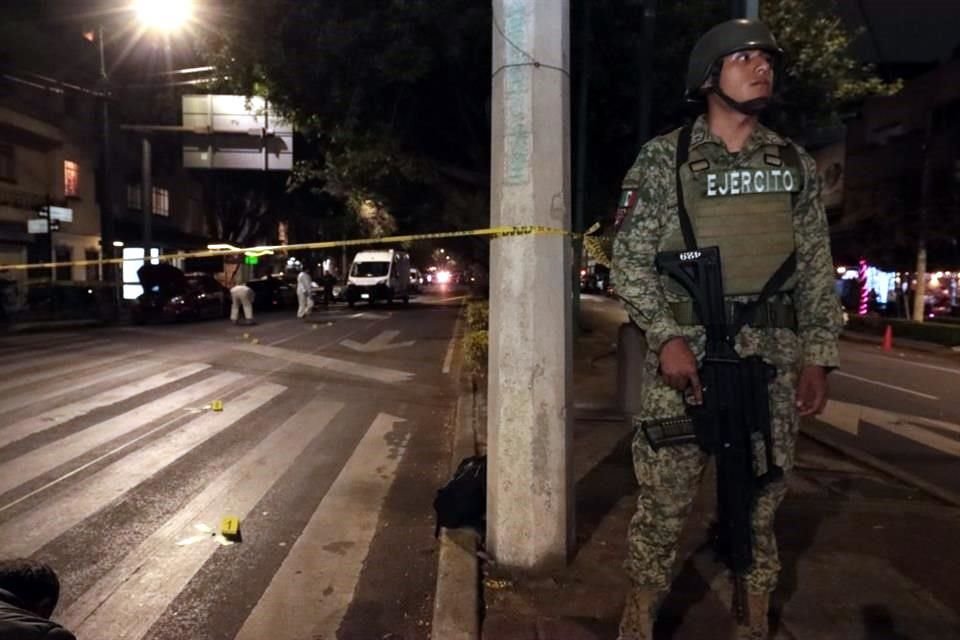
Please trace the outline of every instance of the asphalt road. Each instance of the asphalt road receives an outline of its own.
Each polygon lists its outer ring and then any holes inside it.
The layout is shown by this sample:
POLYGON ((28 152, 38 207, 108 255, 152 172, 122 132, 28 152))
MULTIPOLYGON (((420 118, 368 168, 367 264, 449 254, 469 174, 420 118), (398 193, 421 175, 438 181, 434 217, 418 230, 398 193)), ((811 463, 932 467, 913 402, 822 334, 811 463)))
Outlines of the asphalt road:
POLYGON ((956 473, 960 456, 960 357, 933 355, 917 351, 897 349, 886 353, 874 345, 843 341, 841 345, 841 368, 830 375, 831 400, 814 428, 823 428, 841 443, 857 448, 924 481, 960 496, 960 474, 956 473))
POLYGON ((453 292, 434 292, 404 306, 319 309, 308 322, 296 319, 294 311, 261 314, 255 327, 234 326, 227 321, 106 328, 6 336, 0 342, 0 555, 30 555, 50 562, 60 573, 63 596, 54 616, 83 639, 312 639, 428 639, 437 566, 432 497, 449 469, 448 435, 457 395, 453 341, 462 299, 453 292), (227 515, 239 518, 241 541, 232 543, 215 535, 227 515))

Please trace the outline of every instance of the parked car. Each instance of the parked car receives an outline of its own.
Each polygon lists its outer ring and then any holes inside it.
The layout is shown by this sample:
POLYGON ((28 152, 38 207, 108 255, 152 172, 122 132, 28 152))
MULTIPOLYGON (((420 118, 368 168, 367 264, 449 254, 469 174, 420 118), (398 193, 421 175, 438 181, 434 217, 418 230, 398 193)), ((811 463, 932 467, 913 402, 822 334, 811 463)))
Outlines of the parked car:
POLYGON ((244 283, 253 290, 255 295, 254 302, 254 309, 261 311, 273 309, 285 309, 298 307, 298 300, 296 290, 296 285, 280 278, 268 276, 263 278, 248 281, 244 283))
POLYGON ((131 311, 133 323, 157 322, 224 317, 229 313, 230 303, 230 295, 228 290, 209 274, 203 273, 185 273, 171 264, 146 264, 138 270, 137 274, 144 291, 137 299, 131 311))

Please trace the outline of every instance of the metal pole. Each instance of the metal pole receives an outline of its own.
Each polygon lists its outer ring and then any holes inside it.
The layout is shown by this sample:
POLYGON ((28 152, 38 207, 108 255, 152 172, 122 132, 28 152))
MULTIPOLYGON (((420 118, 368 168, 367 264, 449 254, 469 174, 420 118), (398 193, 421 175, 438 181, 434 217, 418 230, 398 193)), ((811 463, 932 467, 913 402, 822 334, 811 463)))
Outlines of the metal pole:
MULTIPOLYGON (((584 0, 582 4, 582 10, 580 35, 581 61, 580 83, 578 92, 577 119, 576 169, 573 231, 579 233, 585 228, 584 217, 588 139, 587 114, 589 93, 590 61, 592 44, 590 36, 591 8, 591 0, 584 0)), ((579 334, 580 326, 580 272, 584 263, 583 256, 583 240, 579 237, 572 242, 574 250, 572 324, 573 330, 579 334)))
POLYGON ((641 90, 640 95, 638 134, 638 149, 650 139, 652 94, 652 62, 654 55, 654 44, 657 7, 657 0, 645 0, 642 28, 641 57, 639 65, 641 90))
POLYGON ((731 0, 731 13, 734 18, 740 18, 759 19, 759 0, 731 0))
POLYGON ((151 155, 151 145, 148 137, 142 138, 142 167, 141 186, 143 225, 144 265, 149 263, 152 240, 152 178, 151 155))
MULTIPOLYGON (((102 193, 99 198, 100 212, 101 255, 103 259, 112 259, 114 254, 113 243, 115 239, 113 209, 113 194, 111 144, 111 132, 109 98, 109 79, 106 68, 104 46, 103 27, 99 26, 98 31, 100 74, 100 90, 98 99, 100 103, 101 129, 101 179, 102 193)), ((119 280, 116 276, 116 269, 113 264, 104 265, 100 275, 105 282, 117 282, 115 303, 119 303, 119 280)))

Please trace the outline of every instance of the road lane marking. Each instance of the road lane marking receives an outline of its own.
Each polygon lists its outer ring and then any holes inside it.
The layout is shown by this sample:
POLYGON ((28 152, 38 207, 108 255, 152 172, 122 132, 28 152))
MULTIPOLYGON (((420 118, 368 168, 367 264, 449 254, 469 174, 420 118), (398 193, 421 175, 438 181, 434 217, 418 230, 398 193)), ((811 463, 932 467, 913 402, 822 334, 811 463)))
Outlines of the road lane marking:
POLYGON ((380 517, 382 507, 406 448, 409 434, 400 439, 390 438, 396 423, 404 420, 381 412, 373 422, 321 502, 234 640, 260 640, 274 636, 279 628, 287 638, 334 638, 352 598, 380 517))
POLYGON ((340 344, 350 349, 363 353, 374 353, 382 351, 413 346, 416 341, 392 342, 401 332, 398 330, 385 330, 365 343, 360 342, 349 339, 342 340, 340 344))
MULTIPOLYGON (((222 474, 114 567, 90 589, 80 596, 62 615, 64 624, 75 631, 78 638, 89 637, 136 640, 143 637, 219 546, 215 544, 176 545, 177 541, 195 534, 194 524, 216 522, 226 513, 237 516, 242 521, 310 443, 330 422, 344 404, 316 398, 271 433, 222 474)), ((259 388, 280 386, 266 383, 259 388)), ((275 630, 263 638, 277 635, 275 630)), ((285 629, 282 635, 290 638, 285 629)))
POLYGON ((898 391, 931 400, 939 400, 939 397, 915 391, 898 386, 858 376, 840 371, 834 371, 831 375, 849 378, 898 391))
POLYGON ((219 374, 140 406, 130 411, 84 429, 4 463, 0 468, 0 495, 37 477, 97 447, 171 413, 204 399, 244 378, 242 374, 228 372, 219 374))
POLYGON ((234 425, 243 417, 269 402, 283 390, 273 385, 253 388, 227 402, 222 412, 207 413, 178 427, 174 431, 114 462, 94 474, 71 485, 69 489, 52 501, 46 501, 35 509, 0 526, 0 552, 13 557, 30 555, 102 508, 221 432, 234 425))
POLYGON ((456 342, 459 336, 463 320, 464 311, 462 306, 459 312, 453 329, 453 333, 447 347, 442 368, 442 374, 449 374, 451 369, 456 342))
POLYGON ((8 397, 0 401, 0 413, 6 413, 30 404, 41 402, 50 402, 53 397, 102 383, 120 377, 132 378, 135 372, 157 367, 161 362, 154 360, 139 360, 131 362, 120 363, 115 367, 97 374, 81 376, 80 382, 65 379, 65 375, 84 369, 104 366, 110 363, 144 355, 149 351, 141 351, 74 365, 54 368, 31 375, 17 377, 0 384, 0 390, 31 385, 30 389, 19 392, 14 392, 8 397))
MULTIPOLYGON (((189 376, 209 368, 210 364, 198 363, 190 363, 146 378, 126 385, 122 385, 79 401, 64 405, 25 419, 0 429, 0 448, 26 437, 49 429, 89 413, 93 410, 118 403, 150 390, 189 376)), ((155 363, 137 363, 129 368, 128 375, 139 370, 156 367, 155 363)))
MULTIPOLYGON (((850 352, 856 354, 850 359, 857 360, 856 355, 864 356, 869 356, 859 358, 861 363, 867 362, 872 358, 886 361, 892 364, 904 365, 957 375, 960 375, 960 368, 952 368, 941 366, 915 362, 909 360, 894 358, 887 356, 865 352, 850 352)), ((841 365, 843 360, 851 356, 841 356, 841 365)))
POLYGON ((314 354, 308 354, 280 348, 263 345, 241 344, 233 345, 231 349, 244 351, 267 357, 284 360, 290 363, 297 363, 320 369, 329 370, 361 378, 365 378, 387 383, 398 383, 410 381, 414 378, 414 374, 398 370, 361 364, 314 354))

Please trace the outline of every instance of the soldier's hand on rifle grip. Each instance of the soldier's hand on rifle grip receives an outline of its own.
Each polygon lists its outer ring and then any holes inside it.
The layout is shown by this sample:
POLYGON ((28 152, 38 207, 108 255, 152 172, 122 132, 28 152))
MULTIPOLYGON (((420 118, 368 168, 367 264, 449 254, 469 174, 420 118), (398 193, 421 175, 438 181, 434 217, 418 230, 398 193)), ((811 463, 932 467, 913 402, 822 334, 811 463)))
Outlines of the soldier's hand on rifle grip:
POLYGON ((802 369, 797 386, 796 397, 796 406, 800 417, 819 414, 825 406, 827 398, 827 376, 826 371, 823 367, 815 365, 807 365, 802 369))
POLYGON ((683 337, 675 337, 664 343, 659 353, 660 367, 660 373, 668 385, 678 391, 685 392, 689 389, 688 395, 693 397, 688 402, 692 404, 702 404, 703 400, 701 383, 699 378, 697 360, 683 337))

